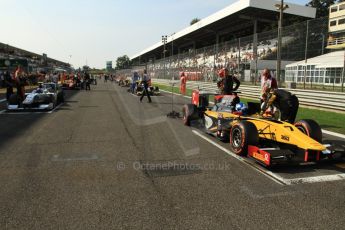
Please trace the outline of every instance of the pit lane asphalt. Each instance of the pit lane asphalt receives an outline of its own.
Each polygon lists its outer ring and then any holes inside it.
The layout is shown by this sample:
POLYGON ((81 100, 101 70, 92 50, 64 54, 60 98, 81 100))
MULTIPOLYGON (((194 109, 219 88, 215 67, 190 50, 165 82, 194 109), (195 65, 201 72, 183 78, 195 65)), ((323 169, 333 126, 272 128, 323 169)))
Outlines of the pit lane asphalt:
MULTIPOLYGON (((92 91, 78 91, 68 92, 66 103, 51 114, 0 114, 0 229, 294 229, 342 229, 344 225, 345 198, 344 194, 345 182, 341 181, 283 186, 278 184, 194 135, 190 128, 183 126, 180 120, 167 119, 166 115, 171 109, 171 98, 167 95, 153 98, 153 103, 139 103, 139 99, 127 93, 125 89, 111 83, 105 84, 99 81, 98 86, 92 86, 92 91)), ((179 111, 186 99, 175 96, 175 110, 179 111)))

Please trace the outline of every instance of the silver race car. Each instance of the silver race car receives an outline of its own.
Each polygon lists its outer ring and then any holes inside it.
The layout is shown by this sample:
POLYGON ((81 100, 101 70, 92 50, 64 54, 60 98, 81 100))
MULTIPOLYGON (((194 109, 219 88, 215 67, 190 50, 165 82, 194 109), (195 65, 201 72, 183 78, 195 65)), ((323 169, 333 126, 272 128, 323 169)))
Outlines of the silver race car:
POLYGON ((16 94, 12 95, 9 99, 7 110, 24 110, 28 109, 35 110, 49 110, 54 109, 57 104, 64 102, 64 93, 60 84, 54 83, 40 83, 38 88, 29 93, 25 93, 25 97, 22 103, 16 94))

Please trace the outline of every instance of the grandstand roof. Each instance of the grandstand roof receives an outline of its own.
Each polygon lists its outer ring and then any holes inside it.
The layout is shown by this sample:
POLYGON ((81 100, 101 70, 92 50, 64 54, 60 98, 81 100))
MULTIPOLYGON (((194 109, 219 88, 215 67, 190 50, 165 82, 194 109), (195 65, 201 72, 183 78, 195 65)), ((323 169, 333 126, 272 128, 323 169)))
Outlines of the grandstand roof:
MULTIPOLYGON (((39 59, 43 59, 43 55, 34 53, 29 51, 18 48, 10 45, 6 44, 0 42, 0 56, 1 54, 5 56, 6 56, 9 54, 11 54, 22 58, 31 59, 35 59, 33 58, 39 59)), ((49 62, 53 62, 59 65, 68 66, 70 66, 70 64, 65 62, 60 61, 49 57, 47 57, 47 61, 49 62)))
MULTIPOLYGON (((279 12, 274 5, 280 4, 280 1, 270 0, 238 0, 238 1, 221 10, 178 32, 167 38, 167 44, 171 43, 173 40, 174 46, 182 46, 189 43, 194 42, 198 43, 197 46, 202 47, 208 46, 216 43, 216 34, 222 35, 229 34, 236 38, 253 34, 254 19, 258 21, 258 33, 262 27, 268 23, 277 22, 279 12)), ((290 7, 284 11, 284 18, 295 16, 303 18, 315 18, 316 12, 315 8, 308 7, 291 3, 287 3, 290 7)), ((160 41, 136 54, 130 57, 132 60, 141 57, 144 59, 153 56, 160 57, 163 51, 163 43, 160 41)))

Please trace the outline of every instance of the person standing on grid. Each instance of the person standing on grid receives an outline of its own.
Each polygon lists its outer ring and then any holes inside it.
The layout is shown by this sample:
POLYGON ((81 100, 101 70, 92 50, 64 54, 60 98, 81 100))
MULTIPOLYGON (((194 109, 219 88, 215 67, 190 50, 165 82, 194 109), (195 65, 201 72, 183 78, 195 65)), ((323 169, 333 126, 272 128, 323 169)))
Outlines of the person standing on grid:
POLYGON ((270 74, 270 70, 267 68, 265 68, 262 73, 261 80, 261 94, 260 96, 261 104, 264 100, 264 95, 268 92, 275 89, 279 89, 278 88, 277 80, 270 74))
POLYGON ((143 91, 142 95, 140 99, 140 102, 142 102, 142 100, 144 97, 146 95, 148 99, 149 104, 150 103, 152 102, 151 99, 150 95, 148 91, 149 84, 150 80, 150 77, 148 75, 146 70, 144 70, 144 72, 141 83, 143 84, 144 88, 144 93, 143 91))
POLYGON ((187 77, 186 77, 184 72, 182 72, 180 78, 180 92, 182 95, 186 95, 186 89, 187 77))

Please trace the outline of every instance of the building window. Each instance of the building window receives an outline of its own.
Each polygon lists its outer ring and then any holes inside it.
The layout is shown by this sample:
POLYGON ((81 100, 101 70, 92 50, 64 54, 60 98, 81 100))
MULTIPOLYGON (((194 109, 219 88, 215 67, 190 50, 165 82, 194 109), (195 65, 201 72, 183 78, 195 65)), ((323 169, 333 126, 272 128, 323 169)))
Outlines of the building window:
POLYGON ((337 25, 337 21, 335 20, 331 21, 330 22, 330 26, 336 26, 337 25))
POLYGON ((339 6, 339 11, 344 10, 345 10, 345 4, 343 4, 339 6))
POLYGON ((335 71, 335 84, 340 84, 341 82, 342 72, 342 68, 336 68, 335 71))
POLYGON ((320 76, 324 76, 324 70, 321 70, 320 72, 320 76))
POLYGON ((331 13, 336 12, 338 11, 338 7, 336 6, 331 8, 331 13))
POLYGON ((338 21, 338 25, 345 24, 345 18, 343 19, 339 19, 338 21))

